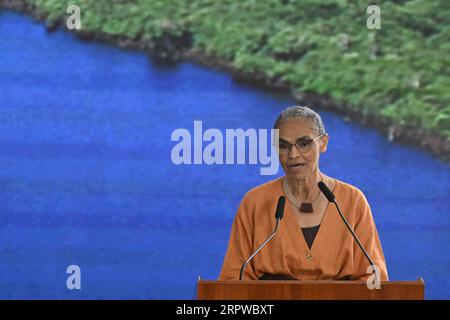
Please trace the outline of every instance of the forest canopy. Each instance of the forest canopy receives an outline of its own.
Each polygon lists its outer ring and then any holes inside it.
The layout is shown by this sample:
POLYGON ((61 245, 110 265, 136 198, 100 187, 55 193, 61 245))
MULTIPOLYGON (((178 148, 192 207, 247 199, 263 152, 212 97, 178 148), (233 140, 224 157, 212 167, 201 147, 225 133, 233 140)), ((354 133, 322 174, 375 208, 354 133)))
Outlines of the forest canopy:
POLYGON ((68 5, 75 4, 81 8, 82 25, 84 30, 146 41, 168 34, 175 36, 188 32, 193 37, 189 49, 205 53, 230 62, 236 68, 244 72, 261 74, 275 81, 289 84, 294 92, 312 92, 329 96, 334 101, 348 104, 363 114, 373 115, 395 126, 415 128, 450 140, 450 79, 449 75, 450 37, 450 2, 446 0, 400 0, 382 1, 342 0, 214 0, 82 0, 72 1, 50 0, 24 0, 45 16, 49 24, 64 19, 68 5), (381 8, 381 29, 371 31, 366 27, 367 7, 374 4, 381 8))

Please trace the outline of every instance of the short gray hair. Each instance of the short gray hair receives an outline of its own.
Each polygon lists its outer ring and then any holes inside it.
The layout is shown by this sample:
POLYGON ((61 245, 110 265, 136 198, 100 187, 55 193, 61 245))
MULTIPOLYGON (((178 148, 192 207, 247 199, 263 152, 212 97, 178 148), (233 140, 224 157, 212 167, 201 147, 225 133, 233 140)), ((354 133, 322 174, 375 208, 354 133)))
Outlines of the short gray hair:
POLYGON ((276 120, 274 125, 274 129, 278 129, 281 121, 294 118, 298 118, 302 120, 311 120, 313 124, 313 129, 319 134, 324 134, 326 133, 324 125, 320 115, 308 107, 304 106, 292 106, 294 107, 289 107, 283 110, 280 114, 276 120))

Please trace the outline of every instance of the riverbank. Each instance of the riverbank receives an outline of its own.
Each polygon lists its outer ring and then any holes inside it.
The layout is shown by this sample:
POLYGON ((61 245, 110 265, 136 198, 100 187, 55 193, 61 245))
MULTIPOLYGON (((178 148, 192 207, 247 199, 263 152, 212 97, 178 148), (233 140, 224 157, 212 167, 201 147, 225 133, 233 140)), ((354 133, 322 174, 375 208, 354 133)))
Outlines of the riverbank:
MULTIPOLYGON (((234 41, 233 37, 220 39, 220 30, 214 29, 216 12, 227 8, 209 9, 204 1, 180 2, 175 6, 173 1, 162 2, 156 1, 145 5, 137 1, 106 6, 105 1, 97 1, 95 5, 87 2, 82 8, 83 30, 75 32, 81 39, 100 41, 117 45, 125 49, 144 50, 157 59, 176 61, 187 59, 203 65, 228 71, 239 81, 250 82, 268 89, 290 92, 299 103, 337 112, 350 120, 378 128, 391 140, 401 141, 420 146, 448 161, 450 157, 450 121, 448 98, 444 93, 446 69, 442 69, 441 62, 445 63, 447 58, 437 55, 439 64, 430 69, 445 74, 434 81, 426 71, 413 71, 414 66, 403 62, 399 51, 396 58, 392 50, 380 39, 378 44, 374 39, 368 48, 365 40, 348 40, 349 44, 332 44, 341 48, 339 52, 332 52, 330 66, 321 54, 325 49, 319 50, 322 40, 329 38, 334 41, 343 37, 343 33, 332 32, 327 38, 319 39, 303 39, 297 46, 284 48, 292 38, 290 33, 284 39, 282 30, 276 36, 268 35, 264 28, 249 31, 243 28, 229 35, 237 38, 241 34, 249 33, 245 42, 234 41), (365 49, 372 50, 371 57, 361 57, 365 49), (212 31, 204 26, 209 23, 212 31), (383 45, 383 50, 374 48, 383 45)), ((65 9, 66 4, 55 4, 50 1, 12 1, 0 0, 0 6, 33 15, 37 20, 45 22, 49 31, 64 25, 65 9)), ((225 14, 221 26, 233 25, 234 19, 225 14)), ((339 15, 336 8, 330 7, 325 10, 339 15)), ((423 33, 438 32, 435 30, 419 30, 423 33)), ((303 34, 295 34, 296 39, 301 38, 303 34)), ((427 69, 429 65, 425 64, 421 67, 427 69)), ((323 16, 325 11, 316 13, 323 16)), ((420 40, 413 37, 412 42, 420 40)), ((322 22, 324 28, 328 25, 322 22)), ((304 35, 309 35, 306 29, 304 35)))

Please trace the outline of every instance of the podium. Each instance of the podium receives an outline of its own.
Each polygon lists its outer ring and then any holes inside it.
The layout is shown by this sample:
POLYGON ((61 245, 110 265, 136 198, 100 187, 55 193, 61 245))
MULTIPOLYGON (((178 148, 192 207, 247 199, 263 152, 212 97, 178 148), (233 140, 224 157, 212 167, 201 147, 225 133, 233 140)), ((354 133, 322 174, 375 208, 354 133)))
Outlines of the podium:
POLYGON ((424 289, 425 285, 423 279, 420 278, 416 281, 381 281, 381 289, 369 289, 365 281, 307 281, 285 280, 254 280, 232 281, 211 281, 198 279, 197 284, 197 298, 200 300, 424 300, 424 289))

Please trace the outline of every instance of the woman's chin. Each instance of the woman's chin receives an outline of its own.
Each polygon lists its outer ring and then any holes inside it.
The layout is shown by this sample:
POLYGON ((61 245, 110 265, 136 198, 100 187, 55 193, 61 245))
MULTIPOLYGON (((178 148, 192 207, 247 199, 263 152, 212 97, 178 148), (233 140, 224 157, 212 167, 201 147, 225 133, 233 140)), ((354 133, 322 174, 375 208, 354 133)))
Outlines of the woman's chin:
POLYGON ((289 179, 290 178, 297 180, 301 180, 309 176, 309 172, 305 169, 307 168, 302 168, 300 169, 297 168, 289 170, 285 170, 286 175, 289 179))

